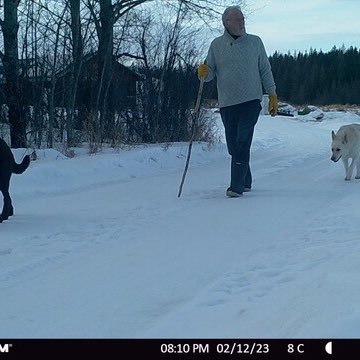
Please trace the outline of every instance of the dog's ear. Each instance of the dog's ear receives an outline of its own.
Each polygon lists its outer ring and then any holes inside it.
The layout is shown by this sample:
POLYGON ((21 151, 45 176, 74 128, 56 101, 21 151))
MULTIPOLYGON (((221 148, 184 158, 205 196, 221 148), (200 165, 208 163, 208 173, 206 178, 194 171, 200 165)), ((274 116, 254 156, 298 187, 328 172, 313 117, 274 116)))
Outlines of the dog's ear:
POLYGON ((343 138, 343 144, 346 144, 348 142, 347 138, 347 134, 345 134, 343 138))
POLYGON ((332 130, 331 134, 332 138, 332 140, 334 140, 336 135, 335 136, 335 132, 332 130))

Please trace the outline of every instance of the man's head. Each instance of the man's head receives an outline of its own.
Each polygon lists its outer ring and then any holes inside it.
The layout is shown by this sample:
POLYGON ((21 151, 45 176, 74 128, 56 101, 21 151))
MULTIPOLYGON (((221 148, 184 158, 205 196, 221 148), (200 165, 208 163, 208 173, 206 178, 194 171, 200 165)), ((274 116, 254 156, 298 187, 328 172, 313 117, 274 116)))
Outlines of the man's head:
POLYGON ((240 36, 244 34, 245 33, 245 29, 244 16, 239 6, 231 6, 227 8, 226 8, 222 16, 222 21, 224 26, 231 35, 240 36))

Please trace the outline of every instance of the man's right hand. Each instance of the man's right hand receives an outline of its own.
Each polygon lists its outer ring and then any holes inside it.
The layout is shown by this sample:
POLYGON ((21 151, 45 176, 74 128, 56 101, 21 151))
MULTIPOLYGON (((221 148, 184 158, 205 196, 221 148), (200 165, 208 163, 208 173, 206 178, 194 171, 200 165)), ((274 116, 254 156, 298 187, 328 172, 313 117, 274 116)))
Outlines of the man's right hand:
POLYGON ((209 73, 209 68, 207 64, 203 64, 199 65, 199 66, 197 70, 197 73, 199 78, 205 78, 209 73))

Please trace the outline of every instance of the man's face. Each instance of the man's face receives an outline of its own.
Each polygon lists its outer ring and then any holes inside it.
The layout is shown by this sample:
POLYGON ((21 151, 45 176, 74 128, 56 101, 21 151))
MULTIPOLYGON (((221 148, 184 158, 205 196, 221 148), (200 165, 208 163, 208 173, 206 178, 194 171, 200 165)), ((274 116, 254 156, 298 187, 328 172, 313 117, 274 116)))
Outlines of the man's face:
POLYGON ((225 20, 225 26, 229 33, 236 36, 239 36, 243 34, 245 28, 244 19, 242 12, 235 10, 229 12, 225 20))

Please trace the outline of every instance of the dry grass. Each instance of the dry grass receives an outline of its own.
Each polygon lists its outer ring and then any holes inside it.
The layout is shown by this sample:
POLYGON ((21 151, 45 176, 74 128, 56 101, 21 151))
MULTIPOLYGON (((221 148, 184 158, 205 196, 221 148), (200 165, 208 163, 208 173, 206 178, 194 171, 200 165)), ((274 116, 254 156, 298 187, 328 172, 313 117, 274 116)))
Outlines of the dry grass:
POLYGON ((340 104, 336 104, 332 105, 328 105, 322 106, 320 108, 325 112, 333 111, 348 112, 353 113, 360 116, 360 105, 354 105, 344 104, 346 105, 340 104))
POLYGON ((333 105, 329 105, 321 106, 321 109, 325 111, 336 111, 349 112, 353 112, 359 114, 360 114, 360 105, 354 105, 344 104, 346 105, 339 104, 335 104, 333 105))

